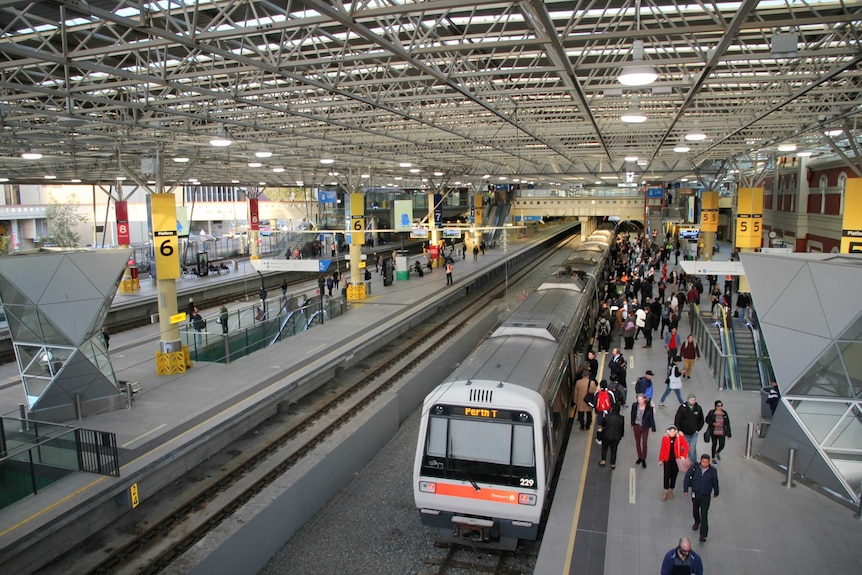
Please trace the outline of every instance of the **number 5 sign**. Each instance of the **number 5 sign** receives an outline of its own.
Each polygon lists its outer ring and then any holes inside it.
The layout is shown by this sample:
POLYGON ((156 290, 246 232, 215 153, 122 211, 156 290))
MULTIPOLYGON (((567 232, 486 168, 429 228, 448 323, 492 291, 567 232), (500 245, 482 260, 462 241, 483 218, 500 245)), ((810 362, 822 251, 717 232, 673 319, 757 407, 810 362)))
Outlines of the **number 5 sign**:
POLYGON ((153 226, 153 234, 156 270, 158 279, 175 279, 180 278, 178 246, 178 237, 176 223, 176 203, 174 194, 150 194, 153 226))

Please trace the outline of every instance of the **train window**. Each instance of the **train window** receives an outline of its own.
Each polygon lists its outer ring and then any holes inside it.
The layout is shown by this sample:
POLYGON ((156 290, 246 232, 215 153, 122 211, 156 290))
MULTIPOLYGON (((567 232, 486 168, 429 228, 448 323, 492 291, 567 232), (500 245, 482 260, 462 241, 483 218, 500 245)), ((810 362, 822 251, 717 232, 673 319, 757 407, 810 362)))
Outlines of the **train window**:
POLYGON ((535 464, 534 456, 532 426, 518 425, 513 427, 514 436, 512 443, 512 464, 516 466, 531 467, 535 464))
POLYGON ((430 456, 446 457, 446 447, 447 419, 435 417, 429 418, 426 454, 430 456))
POLYGON ((450 457, 490 463, 508 464, 510 459, 511 432, 512 424, 502 424, 483 421, 472 421, 452 419, 450 423, 450 457))

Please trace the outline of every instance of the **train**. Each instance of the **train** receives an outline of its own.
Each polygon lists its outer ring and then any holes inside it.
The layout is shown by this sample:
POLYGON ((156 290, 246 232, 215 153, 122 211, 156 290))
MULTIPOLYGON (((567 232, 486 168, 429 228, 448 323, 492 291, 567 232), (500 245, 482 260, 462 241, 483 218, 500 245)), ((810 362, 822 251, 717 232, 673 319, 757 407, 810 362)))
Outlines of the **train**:
POLYGON ((518 540, 536 540, 545 513, 550 491, 565 440, 571 428, 573 392, 584 354, 590 345, 601 304, 598 289, 605 284, 610 267, 610 253, 616 234, 612 227, 598 229, 574 247, 563 263, 476 347, 459 366, 424 398, 413 469, 413 498, 423 525, 439 528, 442 537, 453 541, 466 540, 469 544, 516 548, 518 540))

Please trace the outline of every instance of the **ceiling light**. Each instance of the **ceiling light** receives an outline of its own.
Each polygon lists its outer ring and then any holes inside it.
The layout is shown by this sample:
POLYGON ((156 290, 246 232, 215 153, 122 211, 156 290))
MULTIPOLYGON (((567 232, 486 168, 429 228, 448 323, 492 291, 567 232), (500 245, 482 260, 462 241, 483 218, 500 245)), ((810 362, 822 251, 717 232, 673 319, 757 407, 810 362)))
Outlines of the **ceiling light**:
POLYGON ((224 129, 220 129, 217 135, 210 139, 210 145, 217 147, 225 147, 230 146, 233 142, 232 140, 224 129))
POLYGON ((421 170, 418 168, 412 168, 408 171, 410 171, 410 173, 419 173, 421 170))
POLYGON ((642 123, 647 120, 647 116, 640 109, 638 100, 635 98, 630 106, 620 117, 621 121, 628 123, 642 123))
POLYGON ((403 168, 408 168, 412 167, 412 163, 408 162, 402 162, 398 165, 403 168))
POLYGON ((777 147, 778 151, 787 152, 791 152, 796 150, 798 145, 790 143, 792 144, 782 144, 777 147))
POLYGON ((25 150, 21 155, 22 159, 33 160, 40 160, 43 156, 41 153, 30 150, 25 150))
POLYGON ((285 171, 285 168, 281 167, 275 167, 271 170, 275 173, 281 173, 285 171))
POLYGON ((638 156, 627 156, 623 159, 627 162, 635 162, 638 160, 638 156))
POLYGON ((680 141, 673 149, 673 151, 677 153, 685 153, 689 152, 691 148, 683 141, 680 141))
POLYGON ((272 152, 266 149, 260 149, 255 152, 255 156, 258 158, 264 159, 269 158, 273 155, 272 152))
POLYGON ((233 184, 238 184, 241 182, 237 179, 232 179, 231 182, 233 184))
POLYGON ((825 135, 830 137, 834 137, 839 136, 843 133, 843 129, 831 129, 824 132, 825 135))
POLYGON ((645 159, 641 159, 637 160, 637 165, 640 166, 644 166, 648 165, 649 161, 645 159))
POLYGON ((483 179, 490 179, 491 177, 492 176, 488 174, 484 174, 486 175, 483 175, 483 179))
POLYGON ((641 86, 651 84, 657 80, 658 75, 650 65, 644 63, 644 44, 642 40, 636 40, 633 42, 632 55, 632 61, 622 65, 618 80, 621 83, 628 86, 641 86))
POLYGON ((813 155, 813 151, 799 151, 801 152, 797 152, 796 156, 799 157, 809 157, 813 155))
POLYGON ((302 186, 304 185, 304 181, 302 180, 296 180, 296 182, 295 182, 297 186, 302 186))
MULTIPOLYGON (((73 178, 69 181, 72 183, 81 183, 82 180, 79 178, 73 178)), ((0 179, 1 182, 3 180, 1 179, 0 179)))
POLYGON ((335 160, 331 158, 323 158, 318 161, 322 164, 333 164, 335 160))
POLYGON ((179 163, 186 163, 190 161, 190 159, 186 156, 177 156, 172 158, 174 162, 179 163))
POLYGON ((360 177, 362 179, 368 179, 370 176, 370 174, 364 173, 365 174, 361 174, 360 177))
POLYGON ((2 183, 9 182, 9 178, 4 177, 0 177, 0 183, 2 183))
POLYGON ((45 174, 47 175, 44 175, 44 179, 51 180, 56 179, 56 175, 49 174, 45 174))
POLYGON ((260 162, 248 162, 248 167, 253 168, 258 168, 262 166, 262 163, 260 162))
POLYGON ((443 176, 445 174, 442 172, 434 172, 433 175, 437 177, 443 176))
POLYGON ((699 129, 697 120, 694 120, 694 125, 692 131, 685 135, 685 140, 692 141, 697 141, 697 142, 705 140, 707 136, 704 132, 699 129))

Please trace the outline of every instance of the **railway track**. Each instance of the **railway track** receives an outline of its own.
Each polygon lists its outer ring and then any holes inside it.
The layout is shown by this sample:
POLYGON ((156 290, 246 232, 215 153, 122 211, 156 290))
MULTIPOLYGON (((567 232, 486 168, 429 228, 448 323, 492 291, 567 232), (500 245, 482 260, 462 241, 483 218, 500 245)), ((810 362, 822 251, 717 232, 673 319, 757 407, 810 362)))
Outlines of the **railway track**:
POLYGON ((379 360, 371 364, 353 381, 344 380, 309 395, 306 402, 292 407, 294 414, 282 414, 264 423, 198 469, 192 470, 181 494, 169 493, 150 498, 147 518, 138 517, 136 523, 110 526, 114 539, 106 551, 105 536, 95 535, 85 558, 70 562, 62 556, 41 572, 46 573, 88 573, 107 574, 132 573, 149 574, 161 572, 208 533, 282 475, 407 374, 434 356, 434 350, 448 339, 453 337, 476 316, 497 305, 500 297, 547 260, 557 249, 549 249, 542 258, 537 258, 495 285, 466 297, 431 324, 376 354, 379 360))
POLYGON ((453 575, 457 573, 468 573, 502 575, 525 575, 522 570, 507 565, 511 560, 513 556, 512 552, 499 550, 495 551, 484 550, 480 552, 474 549, 458 545, 446 545, 448 549, 446 556, 442 558, 428 558, 423 562, 436 568, 433 575, 453 575))

